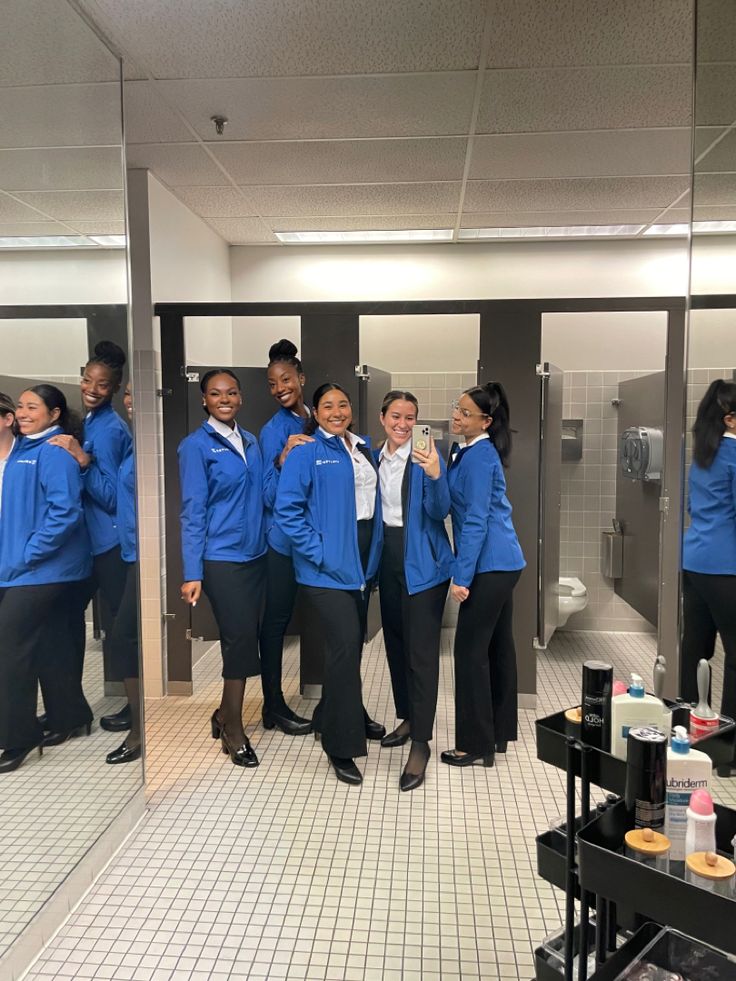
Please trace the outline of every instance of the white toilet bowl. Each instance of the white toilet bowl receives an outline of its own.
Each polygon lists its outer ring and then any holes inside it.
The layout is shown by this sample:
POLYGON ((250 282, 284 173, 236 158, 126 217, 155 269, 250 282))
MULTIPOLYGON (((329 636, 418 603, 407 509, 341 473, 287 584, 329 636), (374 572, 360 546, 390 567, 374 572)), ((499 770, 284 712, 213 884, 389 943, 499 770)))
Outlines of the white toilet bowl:
POLYGON ((570 616, 583 610, 587 606, 588 596, 586 586, 576 577, 559 577, 558 618, 557 626, 561 627, 565 625, 570 616))

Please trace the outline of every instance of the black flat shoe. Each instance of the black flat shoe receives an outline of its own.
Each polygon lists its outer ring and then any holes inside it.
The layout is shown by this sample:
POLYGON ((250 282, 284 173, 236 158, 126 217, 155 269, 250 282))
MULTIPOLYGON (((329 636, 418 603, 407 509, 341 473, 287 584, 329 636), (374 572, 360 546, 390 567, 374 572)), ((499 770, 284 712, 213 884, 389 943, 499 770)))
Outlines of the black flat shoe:
POLYGON ((304 719, 292 713, 294 718, 276 712, 264 710, 262 718, 264 728, 270 730, 277 728, 286 735, 297 736, 306 735, 312 731, 312 725, 311 720, 304 719))
POLYGON ((408 726, 405 732, 401 733, 402 725, 385 736, 381 739, 381 744, 383 747, 390 748, 403 746, 410 739, 410 732, 408 726))
POLYGON ((479 763, 486 767, 494 767, 494 753, 486 754, 458 754, 456 750, 450 750, 441 752, 441 761, 449 765, 459 767, 470 766, 479 763))
POLYGON ((245 741, 240 747, 234 747, 229 743, 227 735, 223 727, 220 736, 223 754, 229 755, 232 763, 238 766, 250 768, 259 766, 259 761, 246 735, 245 741))
POLYGON ((40 743, 39 745, 21 749, 14 749, 6 750, 0 754, 0 773, 5 773, 13 771, 20 767, 28 755, 32 753, 37 748, 41 757, 43 751, 43 747, 40 743))
POLYGON ((341 781, 350 785, 360 785, 363 778, 353 759, 328 756, 337 777, 341 781))
POLYGON ((104 730, 113 732, 129 730, 132 726, 131 711, 130 706, 127 702, 126 705, 117 713, 107 715, 100 718, 100 725, 104 730))
POLYGON ((402 792, 412 791, 422 785, 424 781, 427 766, 432 752, 427 744, 423 768, 420 772, 416 773, 408 771, 408 762, 401 775, 399 786, 402 792))
POLYGON ((122 764, 132 762, 141 758, 141 746, 129 747, 126 741, 123 744, 106 756, 106 763, 111 764, 122 764))
POLYGON ((508 741, 499 741, 501 742, 496 742, 495 747, 495 752, 501 754, 506 754, 508 746, 508 741))
POLYGON ((368 740, 382 740, 386 733, 385 726, 371 719, 365 714, 365 735, 368 740))
POLYGON ((50 747, 60 745, 72 738, 77 738, 85 735, 89 736, 91 734, 92 722, 90 721, 65 732, 50 732, 44 736, 42 743, 43 747, 50 747))

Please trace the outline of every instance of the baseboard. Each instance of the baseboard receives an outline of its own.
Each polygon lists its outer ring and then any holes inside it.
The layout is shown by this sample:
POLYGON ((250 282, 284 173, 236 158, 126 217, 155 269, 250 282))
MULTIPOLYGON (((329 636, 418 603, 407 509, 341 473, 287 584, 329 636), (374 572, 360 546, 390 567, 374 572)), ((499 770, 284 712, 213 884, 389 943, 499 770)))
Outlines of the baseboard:
POLYGON ((537 698, 536 693, 532 694, 528 693, 518 694, 518 707, 527 710, 536 710, 537 698))
POLYGON ((142 785, 114 820, 92 846, 0 960, 0 977, 5 981, 20 981, 53 937, 63 925, 99 876, 125 842, 145 813, 145 791, 142 785))
POLYGON ((193 693, 193 684, 191 681, 187 682, 183 681, 173 681, 169 680, 167 686, 167 694, 171 696, 191 696, 193 693))

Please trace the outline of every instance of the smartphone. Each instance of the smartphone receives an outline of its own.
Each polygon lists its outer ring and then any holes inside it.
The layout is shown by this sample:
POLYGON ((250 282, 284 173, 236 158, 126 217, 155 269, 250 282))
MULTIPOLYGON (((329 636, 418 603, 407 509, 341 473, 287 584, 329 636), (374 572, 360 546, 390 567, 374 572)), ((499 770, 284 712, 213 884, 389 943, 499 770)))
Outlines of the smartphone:
POLYGON ((431 445, 431 427, 426 424, 415 424, 412 428, 412 452, 418 450, 424 453, 428 453, 431 445))

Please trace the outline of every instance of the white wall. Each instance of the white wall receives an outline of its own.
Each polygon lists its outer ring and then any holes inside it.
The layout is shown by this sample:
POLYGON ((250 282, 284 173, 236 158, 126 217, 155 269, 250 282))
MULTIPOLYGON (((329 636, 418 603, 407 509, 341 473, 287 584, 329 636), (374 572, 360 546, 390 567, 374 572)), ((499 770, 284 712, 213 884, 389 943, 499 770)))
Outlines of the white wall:
POLYGON ((232 317, 232 366, 266 366, 270 346, 281 338, 290 339, 299 349, 301 342, 301 319, 297 316, 286 316, 282 317, 232 317))
POLYGON ((87 361, 88 351, 87 320, 65 318, 52 320, 46 319, 0 320, 0 371, 4 374, 46 379, 78 382, 80 369, 87 361))
POLYGON ((688 370, 694 370, 712 368, 728 365, 736 367, 736 309, 692 310, 689 315, 688 352, 688 370))
POLYGON ((479 348, 480 318, 478 314, 432 315, 360 316, 360 362, 395 373, 428 372, 475 372, 479 348))
POLYGON ((636 312, 552 313, 542 314, 542 360, 553 364, 566 371, 585 371, 662 370, 665 362, 667 334, 667 313, 655 311, 636 312))
POLYGON ((76 250, 68 251, 56 250, 3 251, 0 255, 0 304, 34 305, 39 304, 88 304, 127 303, 126 257, 124 250, 76 250))
POLYGON ((692 276, 691 293, 696 294, 723 294, 736 293, 736 236, 704 236, 700 235, 693 238, 692 257, 692 276))

